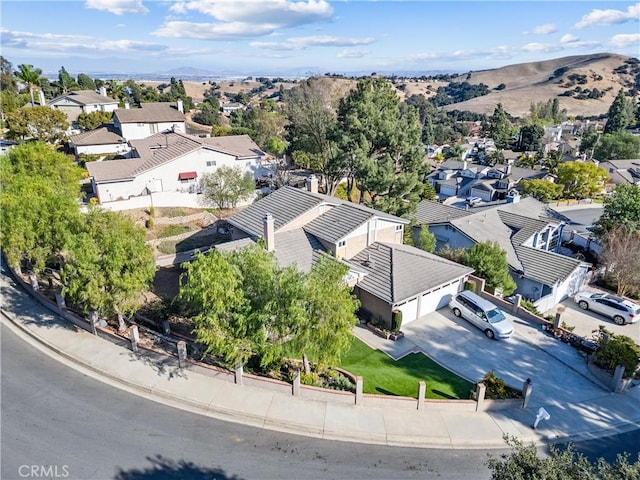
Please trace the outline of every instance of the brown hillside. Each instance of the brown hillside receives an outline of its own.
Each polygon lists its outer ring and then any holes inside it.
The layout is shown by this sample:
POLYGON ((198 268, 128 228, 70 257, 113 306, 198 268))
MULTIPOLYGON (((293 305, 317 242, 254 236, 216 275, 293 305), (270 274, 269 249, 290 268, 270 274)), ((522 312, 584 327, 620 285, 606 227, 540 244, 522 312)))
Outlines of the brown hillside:
POLYGON ((629 73, 613 72, 617 68, 622 66, 631 58, 614 54, 603 53, 590 55, 565 57, 548 61, 524 63, 488 70, 474 72, 458 77, 456 81, 466 81, 472 84, 485 83, 491 90, 504 83, 505 89, 498 91, 493 91, 488 95, 474 98, 465 102, 445 106, 444 110, 466 110, 491 114, 498 103, 502 103, 506 111, 514 116, 521 117, 528 113, 531 103, 545 101, 559 97, 561 107, 566 109, 569 115, 580 116, 592 116, 605 114, 620 88, 629 89, 634 79, 633 68, 628 69, 629 73), (600 99, 579 99, 572 97, 559 95, 577 87, 582 91, 596 89, 605 94, 600 99))

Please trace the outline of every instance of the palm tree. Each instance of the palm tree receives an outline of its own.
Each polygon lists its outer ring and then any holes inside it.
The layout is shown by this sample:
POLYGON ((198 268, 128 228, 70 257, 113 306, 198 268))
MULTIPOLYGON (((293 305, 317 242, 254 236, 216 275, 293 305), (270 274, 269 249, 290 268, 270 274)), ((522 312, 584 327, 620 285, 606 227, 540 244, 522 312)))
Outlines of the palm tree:
POLYGON ((19 70, 15 72, 15 75, 26 84, 29 88, 31 99, 32 107, 35 106, 34 93, 34 86, 38 86, 41 79, 42 70, 38 68, 34 68, 33 65, 26 64, 17 65, 19 70))

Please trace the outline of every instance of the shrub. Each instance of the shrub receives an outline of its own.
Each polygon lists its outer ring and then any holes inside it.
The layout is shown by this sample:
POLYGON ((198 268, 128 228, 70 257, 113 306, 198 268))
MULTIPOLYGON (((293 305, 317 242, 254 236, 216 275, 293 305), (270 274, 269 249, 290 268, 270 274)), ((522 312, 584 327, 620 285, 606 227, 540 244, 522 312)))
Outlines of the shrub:
POLYGON ((319 377, 317 373, 315 372, 306 373, 301 371, 300 376, 300 380, 301 384, 306 385, 315 386, 319 386, 319 377))
POLYGON ((486 388, 486 397, 493 399, 503 399, 516 398, 520 396, 516 391, 507 386, 503 380, 495 375, 494 371, 490 371, 483 377, 482 382, 486 388))
MULTIPOLYGON (((170 237, 191 231, 191 227, 184 225, 168 225, 162 229, 158 234, 158 238, 163 238, 170 237)), ((148 219, 151 220, 153 219, 148 219)))
POLYGON ((464 285, 465 290, 469 290, 470 291, 476 293, 476 283, 474 282, 466 281, 464 285))
POLYGON ((392 313, 392 332, 396 333, 400 330, 402 323, 403 318, 402 315, 402 311, 398 310, 394 310, 392 313))
POLYGON ((612 335, 607 342, 603 345, 595 352, 594 357, 595 362, 599 365, 610 370, 614 370, 619 365, 623 365, 625 369, 623 377, 628 378, 633 376, 638 366, 638 360, 640 356, 640 348, 636 346, 632 338, 624 335, 612 335))

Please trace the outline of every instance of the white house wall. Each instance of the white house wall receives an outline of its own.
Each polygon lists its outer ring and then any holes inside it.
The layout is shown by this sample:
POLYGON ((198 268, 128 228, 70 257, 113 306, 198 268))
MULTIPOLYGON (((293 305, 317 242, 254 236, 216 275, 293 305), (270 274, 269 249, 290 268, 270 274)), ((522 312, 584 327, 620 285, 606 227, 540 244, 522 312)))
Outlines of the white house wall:
POLYGON ((159 122, 157 123, 130 123, 118 124, 122 135, 127 141, 146 138, 157 133, 173 129, 177 133, 187 134, 185 122, 159 122))
POLYGON ((154 192, 166 192, 177 191, 187 192, 196 190, 198 183, 205 173, 211 173, 221 166, 239 167, 243 173, 249 172, 253 177, 259 165, 259 159, 245 160, 235 160, 234 156, 211 150, 201 149, 142 173, 130 181, 97 184, 97 192, 100 202, 107 202, 142 195, 147 190, 154 192), (181 182, 178 177, 181 172, 197 172, 197 178, 190 182, 181 182), (215 162, 215 165, 207 166, 207 162, 215 162))

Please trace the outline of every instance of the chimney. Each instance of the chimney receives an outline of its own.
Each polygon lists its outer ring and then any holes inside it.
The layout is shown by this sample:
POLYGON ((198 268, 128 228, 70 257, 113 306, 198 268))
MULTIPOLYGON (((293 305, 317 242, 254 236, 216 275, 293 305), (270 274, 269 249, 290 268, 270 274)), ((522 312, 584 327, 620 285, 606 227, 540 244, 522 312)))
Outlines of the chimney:
POLYGON ((308 177, 306 182, 307 186, 307 190, 312 193, 318 193, 318 181, 317 177, 313 174, 308 177))
POLYGON ((267 251, 274 251, 275 249, 274 219, 270 213, 266 213, 263 219, 263 235, 266 245, 267 251))
POLYGON ((39 98, 39 102, 40 106, 44 106, 46 105, 46 101, 44 93, 42 90, 39 90, 38 92, 39 98))
POLYGON ((125 101, 124 104, 125 109, 130 109, 130 105, 128 101, 125 101))
POLYGON ((107 95, 107 90, 105 86, 101 86, 99 89, 99 94, 102 96, 106 97, 107 95))
POLYGON ((183 100, 179 99, 178 99, 176 103, 177 109, 180 113, 184 113, 184 111, 183 100))

